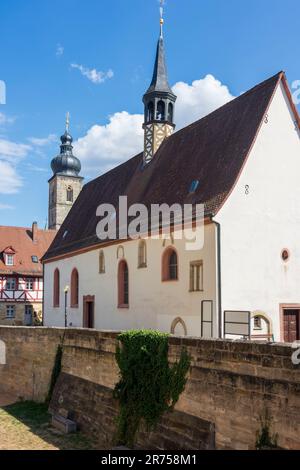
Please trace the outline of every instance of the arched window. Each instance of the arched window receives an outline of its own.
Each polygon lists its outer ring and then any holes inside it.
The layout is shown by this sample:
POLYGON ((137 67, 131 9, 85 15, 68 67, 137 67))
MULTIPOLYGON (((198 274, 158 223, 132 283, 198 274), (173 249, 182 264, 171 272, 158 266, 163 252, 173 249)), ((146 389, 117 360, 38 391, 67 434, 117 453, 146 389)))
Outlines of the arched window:
POLYGON ((101 250, 99 254, 99 273, 101 274, 105 273, 105 258, 103 250, 101 250))
POLYGON ((153 121, 154 119, 154 105, 152 101, 150 102, 149 103, 147 109, 147 122, 153 121))
POLYGON ((165 119, 165 103, 161 100, 160 100, 157 105, 157 107, 156 120, 160 121, 164 121, 165 119))
POLYGON ((169 103, 168 108, 168 122, 171 122, 172 124, 173 120, 173 104, 171 103, 169 103))
POLYGON ((60 304, 60 274, 59 269, 55 269, 54 273, 53 284, 53 307, 58 308, 60 304))
POLYGON ((121 260, 119 264, 118 273, 118 307, 121 308, 128 308, 129 306, 129 274, 127 262, 125 260, 121 260))
POLYGON ((171 334, 173 334, 179 336, 186 336, 187 334, 187 328, 185 322, 179 317, 178 317, 172 322, 171 329, 171 334))
POLYGON ((76 308, 78 307, 79 299, 79 277, 78 272, 76 268, 74 268, 71 275, 71 306, 72 308, 76 308))
POLYGON ((178 258, 177 253, 174 248, 170 247, 165 250, 165 251, 163 255, 162 262, 162 280, 165 281, 178 280, 178 258))
POLYGON ((67 191, 67 202, 73 202, 73 190, 71 186, 68 186, 67 191))
POLYGON ((147 253, 146 244, 145 240, 141 240, 139 243, 138 250, 138 268, 146 268, 147 266, 147 253))

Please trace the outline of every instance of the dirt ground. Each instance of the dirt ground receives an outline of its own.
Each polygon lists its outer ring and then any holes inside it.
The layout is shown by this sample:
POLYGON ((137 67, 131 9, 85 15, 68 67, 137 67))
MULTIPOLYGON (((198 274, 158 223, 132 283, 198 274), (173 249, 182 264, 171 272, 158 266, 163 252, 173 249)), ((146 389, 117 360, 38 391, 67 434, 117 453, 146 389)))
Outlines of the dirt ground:
POLYGON ((95 447, 80 433, 66 435, 51 427, 50 420, 50 416, 47 411, 47 406, 44 404, 38 404, 30 402, 19 402, 12 405, 13 397, 1 394, 0 397, 0 450, 59 450, 94 449, 95 447))

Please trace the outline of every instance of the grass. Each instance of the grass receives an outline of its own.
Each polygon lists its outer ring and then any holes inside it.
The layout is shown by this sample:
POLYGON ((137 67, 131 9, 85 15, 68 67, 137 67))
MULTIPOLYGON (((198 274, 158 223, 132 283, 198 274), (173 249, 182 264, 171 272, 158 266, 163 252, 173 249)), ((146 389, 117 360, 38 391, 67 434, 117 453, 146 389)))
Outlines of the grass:
POLYGON ((93 444, 84 436, 80 432, 66 435, 51 427, 51 417, 48 412, 46 404, 39 404, 32 402, 19 402, 15 404, 0 408, 0 450, 86 450, 95 448, 93 444))

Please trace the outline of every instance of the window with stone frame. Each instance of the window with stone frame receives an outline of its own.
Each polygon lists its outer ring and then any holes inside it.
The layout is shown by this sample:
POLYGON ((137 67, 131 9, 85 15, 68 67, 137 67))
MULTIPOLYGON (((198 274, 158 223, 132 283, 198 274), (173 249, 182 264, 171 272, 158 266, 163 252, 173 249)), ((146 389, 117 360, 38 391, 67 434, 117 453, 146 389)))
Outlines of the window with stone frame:
POLYGON ((7 305, 6 308, 6 317, 9 319, 15 318, 15 306, 13 305, 7 305))
POLYGON ((201 260, 197 261, 192 261, 190 264, 190 286, 189 291, 192 292, 199 292, 203 291, 203 262, 204 261, 201 260))
POLYGON ((76 268, 74 268, 71 275, 71 307, 74 308, 78 308, 79 302, 79 274, 76 268))
POLYGON ((172 247, 168 247, 164 252, 162 258, 162 280, 163 282, 170 281, 177 281, 178 279, 178 256, 176 250, 172 247))
POLYGON ((56 268, 54 272, 53 279, 53 306, 54 308, 58 308, 60 305, 60 273, 58 268, 56 268))
POLYGON ((147 266, 147 257, 146 244, 145 240, 140 240, 138 248, 138 268, 146 268, 147 266))
POLYGON ((73 188, 70 186, 68 186, 67 191, 67 202, 73 202, 73 188))
POLYGON ((104 274, 105 272, 105 259, 104 252, 102 249, 99 254, 99 274, 104 274))
POLYGON ((118 271, 118 307, 121 308, 128 308, 129 306, 129 272, 127 263, 125 260, 121 260, 119 264, 118 271))

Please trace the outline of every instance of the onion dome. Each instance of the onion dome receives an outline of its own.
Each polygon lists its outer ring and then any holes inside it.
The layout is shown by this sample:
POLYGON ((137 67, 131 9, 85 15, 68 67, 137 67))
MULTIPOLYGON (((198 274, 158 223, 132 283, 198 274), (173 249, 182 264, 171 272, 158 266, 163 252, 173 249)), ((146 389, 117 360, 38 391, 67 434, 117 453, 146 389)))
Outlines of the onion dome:
POLYGON ((54 175, 78 176, 81 170, 81 164, 79 159, 73 155, 73 147, 72 145, 73 139, 69 131, 69 114, 67 114, 66 127, 65 133, 61 137, 60 154, 53 159, 51 163, 51 167, 54 175))

